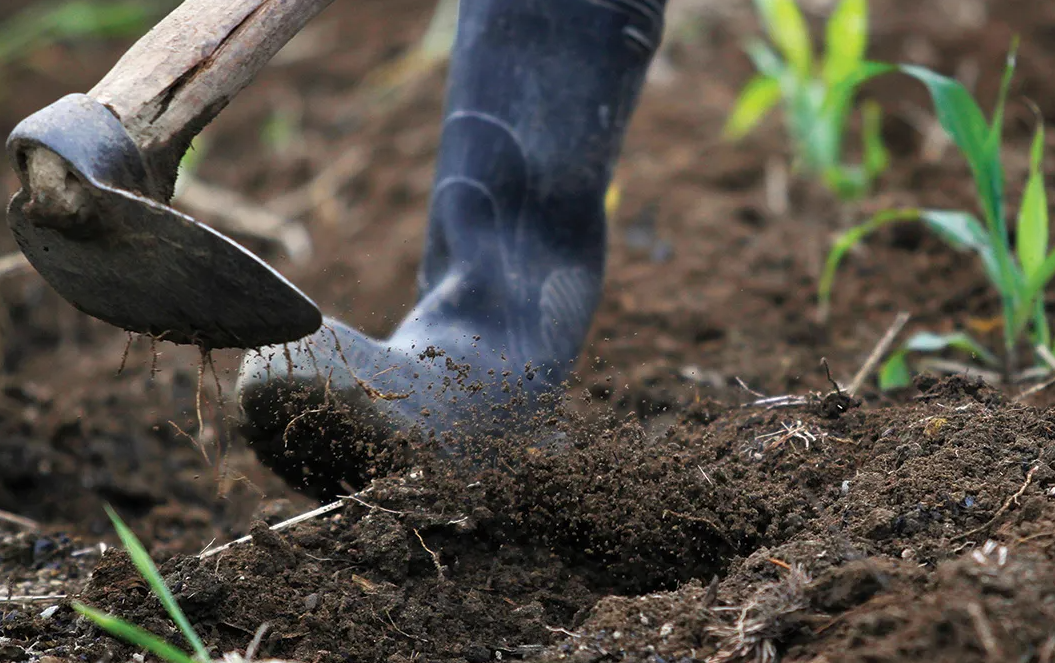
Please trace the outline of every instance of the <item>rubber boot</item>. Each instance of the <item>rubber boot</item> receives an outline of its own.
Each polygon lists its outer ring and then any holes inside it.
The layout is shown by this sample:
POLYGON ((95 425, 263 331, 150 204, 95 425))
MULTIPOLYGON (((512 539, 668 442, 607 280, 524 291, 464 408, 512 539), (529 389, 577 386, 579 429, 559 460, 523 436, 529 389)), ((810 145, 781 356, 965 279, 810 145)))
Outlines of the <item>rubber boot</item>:
POLYGON ((460 3, 458 28, 451 60, 445 114, 416 306, 387 340, 375 340, 331 318, 322 330, 300 342, 246 353, 236 384, 247 438, 259 457, 297 487, 324 497, 342 485, 356 487, 401 458, 400 442, 434 439, 438 449, 458 454, 469 437, 523 430, 549 415, 584 342, 601 293, 606 253, 605 193, 650 62, 661 40, 665 0, 466 0, 460 3))

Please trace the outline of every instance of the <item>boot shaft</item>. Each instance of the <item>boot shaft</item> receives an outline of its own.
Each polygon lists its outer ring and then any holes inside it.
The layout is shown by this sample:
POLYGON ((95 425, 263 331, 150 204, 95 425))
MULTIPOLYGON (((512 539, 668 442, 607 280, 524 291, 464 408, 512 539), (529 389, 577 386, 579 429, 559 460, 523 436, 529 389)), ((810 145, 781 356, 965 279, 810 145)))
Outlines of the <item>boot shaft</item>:
POLYGON ((442 137, 431 206, 427 244, 419 282, 420 294, 418 314, 396 334, 421 336, 423 329, 459 322, 482 333, 488 343, 519 359, 563 365, 577 356, 601 293, 606 249, 604 197, 650 63, 662 37, 664 0, 462 0, 450 68, 442 137))

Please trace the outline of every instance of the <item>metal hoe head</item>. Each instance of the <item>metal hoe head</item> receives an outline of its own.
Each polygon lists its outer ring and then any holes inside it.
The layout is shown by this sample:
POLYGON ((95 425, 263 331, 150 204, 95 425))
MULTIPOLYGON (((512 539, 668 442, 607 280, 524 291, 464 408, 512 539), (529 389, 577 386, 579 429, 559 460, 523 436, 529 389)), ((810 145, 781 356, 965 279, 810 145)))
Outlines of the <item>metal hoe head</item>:
POLYGON ((119 120, 105 107, 87 95, 70 95, 21 122, 7 141, 8 153, 23 185, 8 207, 8 221, 17 242, 31 264, 61 296, 85 313, 119 327, 177 343, 195 344, 207 349, 235 347, 250 348, 296 340, 316 331, 322 324, 321 312, 309 298, 255 255, 226 236, 149 197, 148 178, 138 149, 119 120), (55 201, 46 198, 60 189, 68 200, 65 212, 57 214, 55 201))

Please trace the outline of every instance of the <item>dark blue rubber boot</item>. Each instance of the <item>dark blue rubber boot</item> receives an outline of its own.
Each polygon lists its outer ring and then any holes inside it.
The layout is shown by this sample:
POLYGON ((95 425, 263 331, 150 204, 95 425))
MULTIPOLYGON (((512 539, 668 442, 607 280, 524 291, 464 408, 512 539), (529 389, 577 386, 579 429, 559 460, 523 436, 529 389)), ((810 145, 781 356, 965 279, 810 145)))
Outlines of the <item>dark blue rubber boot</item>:
POLYGON ((470 437, 520 431, 549 416, 585 339, 602 289, 606 238, 603 199, 650 61, 661 40, 665 0, 462 0, 450 69, 445 116, 417 304, 389 339, 378 341, 329 318, 322 330, 298 343, 269 347, 245 355, 237 384, 247 437, 259 457, 297 487, 322 496, 343 482, 355 486, 370 478, 370 468, 391 460, 398 440, 435 439, 440 448, 457 454, 470 437))

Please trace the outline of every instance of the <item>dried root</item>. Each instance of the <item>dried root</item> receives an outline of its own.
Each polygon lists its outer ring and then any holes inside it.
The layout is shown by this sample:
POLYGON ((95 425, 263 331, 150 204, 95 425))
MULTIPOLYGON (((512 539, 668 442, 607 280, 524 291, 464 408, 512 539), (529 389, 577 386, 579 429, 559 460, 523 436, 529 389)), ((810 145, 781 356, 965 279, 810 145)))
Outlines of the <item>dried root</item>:
POLYGON ((709 626, 706 631, 720 640, 718 651, 707 659, 707 663, 727 663, 753 661, 757 663, 774 663, 778 658, 776 643, 796 629, 798 623, 790 617, 809 606, 805 591, 812 579, 802 565, 791 565, 785 577, 779 581, 761 587, 749 601, 738 609, 732 608, 727 610, 739 613, 734 623, 709 626))

